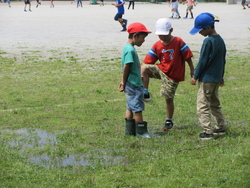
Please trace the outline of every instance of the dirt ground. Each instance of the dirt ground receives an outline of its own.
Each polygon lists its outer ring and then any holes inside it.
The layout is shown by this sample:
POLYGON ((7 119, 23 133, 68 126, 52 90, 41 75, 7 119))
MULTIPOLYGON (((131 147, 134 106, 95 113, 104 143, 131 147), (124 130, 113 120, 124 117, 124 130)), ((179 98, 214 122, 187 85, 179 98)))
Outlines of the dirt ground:
MULTIPOLYGON (((55 7, 50 9, 50 1, 42 1, 42 5, 36 8, 36 1, 32 1, 32 12, 23 12, 24 2, 20 1, 18 2, 11 2, 11 8, 8 7, 7 3, 0 3, 0 50, 8 53, 4 56, 10 56, 20 58, 29 52, 34 53, 45 58, 53 56, 53 52, 75 56, 82 58, 93 58, 104 57, 113 58, 120 57, 122 49, 127 40, 128 32, 120 32, 121 27, 118 22, 115 22, 113 18, 117 11, 115 7, 110 4, 113 2, 105 2, 105 6, 91 5, 89 1, 83 1, 83 8, 76 8, 76 4, 69 1, 54 1, 55 7)), ((237 4, 229 5, 225 3, 199 3, 193 10, 195 16, 203 12, 209 12, 220 17, 220 22, 216 24, 216 30, 224 39, 229 51, 239 50, 249 53, 250 43, 250 9, 243 10, 239 1, 237 4)), ((171 8, 167 3, 157 4, 136 2, 134 10, 127 10, 128 3, 125 4, 125 14, 123 17, 127 19, 129 24, 133 22, 140 22, 146 25, 149 30, 154 31, 146 39, 145 43, 138 49, 139 53, 146 54, 158 37, 154 34, 155 30, 155 22, 160 18, 171 16, 171 8)), ((204 37, 198 34, 193 36, 188 33, 193 27, 194 20, 190 19, 171 19, 174 30, 173 35, 181 37, 190 47, 194 51, 199 51, 204 37)), ((186 5, 179 5, 179 10, 182 17, 185 16, 186 5)))

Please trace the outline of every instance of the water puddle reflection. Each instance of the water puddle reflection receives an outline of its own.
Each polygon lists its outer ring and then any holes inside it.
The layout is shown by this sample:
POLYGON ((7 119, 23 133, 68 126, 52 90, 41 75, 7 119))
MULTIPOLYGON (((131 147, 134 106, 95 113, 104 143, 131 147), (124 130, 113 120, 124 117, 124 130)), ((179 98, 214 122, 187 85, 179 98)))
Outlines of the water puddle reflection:
POLYGON ((56 137, 46 131, 35 129, 19 129, 17 130, 8 130, 9 133, 13 133, 21 135, 17 138, 18 139, 9 142, 10 146, 13 147, 26 147, 24 148, 30 147, 34 147, 43 148, 48 144, 54 145, 57 144, 56 137))
MULTIPOLYGON (((125 157, 119 156, 110 156, 105 154, 105 150, 100 156, 100 150, 94 157, 91 153, 83 154, 72 154, 60 157, 52 157, 44 153, 40 155, 35 155, 31 156, 24 151, 28 148, 32 151, 32 149, 42 149, 49 145, 55 148, 58 143, 55 135, 43 130, 35 129, 19 129, 17 130, 4 130, 0 131, 0 132, 5 133, 16 134, 18 135, 15 139, 8 142, 9 147, 18 147, 20 150, 20 155, 24 156, 30 162, 48 168, 55 167, 78 166, 86 166, 98 164, 107 165, 117 164, 123 162, 125 157)), ((64 134, 64 131, 59 133, 64 134)), ((33 152, 28 152, 31 153, 33 152)))

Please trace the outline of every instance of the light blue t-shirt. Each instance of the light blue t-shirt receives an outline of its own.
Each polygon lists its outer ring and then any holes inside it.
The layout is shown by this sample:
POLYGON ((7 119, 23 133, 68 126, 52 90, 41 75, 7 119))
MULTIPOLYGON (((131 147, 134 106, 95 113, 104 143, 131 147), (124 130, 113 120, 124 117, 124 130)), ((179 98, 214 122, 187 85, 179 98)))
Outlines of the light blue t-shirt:
POLYGON ((141 75, 141 68, 139 59, 136 51, 134 47, 130 44, 126 44, 123 49, 122 56, 122 71, 123 73, 124 65, 130 63, 130 68, 129 72, 128 79, 127 81, 131 84, 138 87, 139 86, 143 86, 141 75))

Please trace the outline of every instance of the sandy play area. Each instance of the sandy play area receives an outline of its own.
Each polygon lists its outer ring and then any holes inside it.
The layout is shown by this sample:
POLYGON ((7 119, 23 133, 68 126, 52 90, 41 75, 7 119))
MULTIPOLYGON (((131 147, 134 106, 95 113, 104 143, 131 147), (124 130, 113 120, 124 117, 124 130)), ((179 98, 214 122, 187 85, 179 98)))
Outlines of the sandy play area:
MULTIPOLYGON (((4 56, 14 56, 22 59, 22 55, 28 52, 35 52, 40 56, 47 58, 53 55, 53 52, 67 52, 72 56, 77 56, 83 58, 95 58, 103 56, 113 58, 120 57, 122 49, 127 40, 127 32, 120 32, 121 26, 113 18, 117 11, 115 7, 111 5, 112 2, 105 1, 105 6, 93 5, 88 1, 83 1, 83 8, 76 8, 76 4, 69 1, 54 1, 55 7, 50 9, 50 1, 41 1, 42 5, 36 8, 36 1, 32 1, 32 12, 23 12, 24 4, 21 0, 17 2, 11 2, 11 8, 8 7, 7 3, 0 3, 0 51, 8 52, 4 56)), ((203 12, 208 12, 212 13, 220 18, 220 22, 216 24, 216 30, 224 38, 228 50, 237 50, 249 52, 250 44, 250 20, 250 9, 243 10, 239 1, 238 4, 229 5, 225 3, 199 3, 193 10, 195 16, 203 12)), ((149 30, 155 32, 155 22, 160 18, 171 16, 171 8, 167 3, 157 4, 136 2, 134 10, 127 10, 128 3, 125 4, 125 13, 124 18, 128 19, 128 23, 137 22, 141 22, 145 24, 149 30)), ((190 47, 194 51, 199 51, 204 37, 198 34, 193 36, 188 33, 193 26, 194 19, 172 19, 174 30, 173 35, 181 37, 190 47)), ((138 50, 140 54, 146 54, 152 45, 159 38, 153 33, 147 37, 145 42, 138 50)), ((186 5, 179 4, 179 10, 182 17, 185 16, 186 5)))

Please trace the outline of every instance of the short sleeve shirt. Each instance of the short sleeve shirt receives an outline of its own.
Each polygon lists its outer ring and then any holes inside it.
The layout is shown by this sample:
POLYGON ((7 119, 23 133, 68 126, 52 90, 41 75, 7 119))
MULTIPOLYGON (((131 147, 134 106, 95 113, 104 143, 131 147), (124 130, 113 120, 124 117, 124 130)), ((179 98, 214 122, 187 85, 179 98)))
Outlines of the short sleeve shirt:
MULTIPOLYGON (((124 6, 123 5, 118 7, 117 6, 118 12, 117 14, 124 14, 125 10, 124 11, 124 6)), ((126 3, 125 2, 124 0, 116 0, 116 4, 126 3)))
POLYGON ((186 61, 193 57, 193 55, 190 49, 187 45, 182 39, 178 37, 174 37, 174 39, 167 45, 162 44, 161 40, 157 41, 152 47, 146 56, 144 60, 145 65, 146 64, 155 64, 158 59, 160 63, 158 64, 157 65, 161 71, 165 73, 172 80, 177 82, 184 81, 185 75, 185 61, 186 61))
POLYGON ((127 81, 131 83, 132 85, 137 86, 143 86, 141 75, 141 68, 139 59, 136 51, 134 47, 130 44, 126 44, 124 47, 122 54, 122 71, 123 73, 124 65, 129 63, 130 65, 130 69, 127 81))

